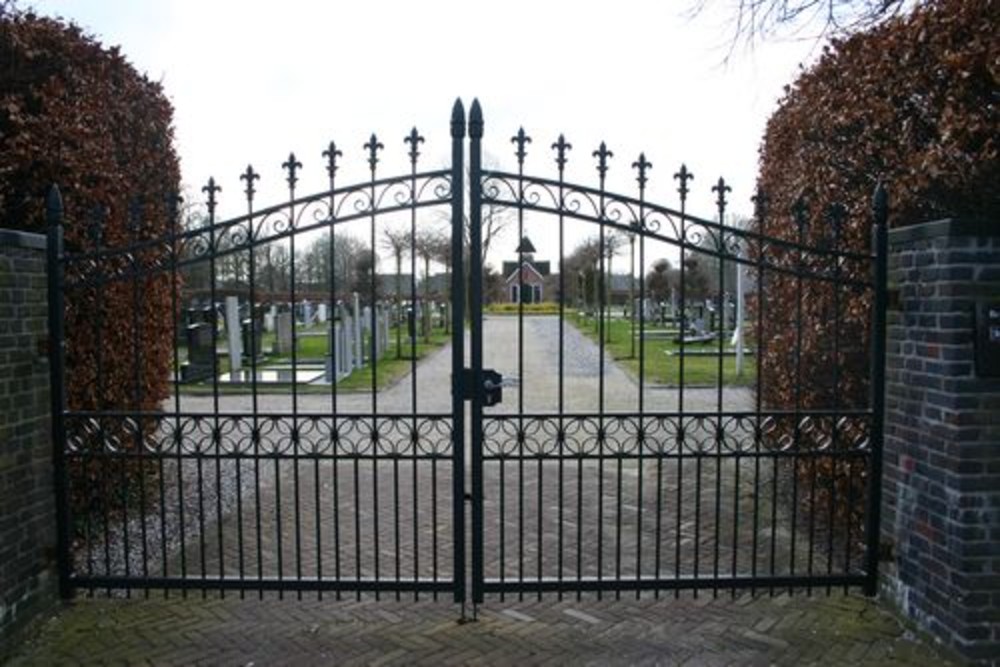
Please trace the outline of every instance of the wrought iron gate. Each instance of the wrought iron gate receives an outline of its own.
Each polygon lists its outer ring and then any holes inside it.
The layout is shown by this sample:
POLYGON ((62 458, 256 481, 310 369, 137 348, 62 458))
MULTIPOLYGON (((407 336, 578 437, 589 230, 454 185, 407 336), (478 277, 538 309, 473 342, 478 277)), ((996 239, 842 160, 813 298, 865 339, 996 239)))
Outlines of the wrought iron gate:
POLYGON ((525 172, 531 138, 522 130, 512 137, 516 170, 483 169, 483 113, 475 101, 468 116, 459 100, 451 116, 451 165, 432 171, 418 165, 423 137, 414 129, 406 138, 410 170, 393 178, 377 173, 383 144, 373 134, 366 144, 368 178, 345 187, 337 179, 342 153, 332 141, 325 152, 327 187, 316 195, 297 195, 300 164, 293 153, 284 163, 288 200, 264 209, 254 207, 258 175, 249 165, 242 175, 245 213, 218 221, 220 187, 212 179, 205 187, 207 218, 183 227, 176 198, 132 203, 126 212, 72 210, 64 248, 61 198, 54 189, 49 201, 53 410, 62 592, 163 589, 354 594, 451 594, 456 602, 482 603, 486 594, 564 594, 796 588, 861 586, 872 594, 876 584, 885 316, 885 196, 876 197, 873 248, 843 238, 846 211, 832 206, 818 230, 801 202, 783 223, 758 196, 755 220, 746 229, 726 225, 727 185, 718 179, 716 216, 702 219, 685 210, 692 175, 683 165, 674 176, 680 197, 677 209, 654 204, 645 198, 652 166, 643 153, 633 164, 638 189, 629 196, 605 188, 613 153, 602 143, 593 153, 598 178, 589 187, 564 179, 572 145, 561 136, 552 144, 553 177, 525 172), (416 248, 423 217, 436 211, 447 221, 451 246, 436 261, 447 266, 450 310, 443 318, 451 350, 427 351, 417 330, 430 308, 412 250, 409 277, 401 276, 401 252, 396 248, 396 292, 378 278, 379 223, 394 216, 405 224, 408 247, 416 248), (506 316, 484 316, 483 207, 516 218, 518 246, 510 281, 517 301, 506 316), (675 258, 673 306, 668 319, 662 290, 645 278, 653 245, 675 258), (350 225, 365 229, 367 268, 349 280, 338 265, 350 225), (558 240, 557 270, 538 271, 525 231, 529 225, 558 240), (557 296, 537 319, 524 299, 527 267, 551 276, 545 289, 557 296), (589 265, 567 249, 570 222, 596 229, 589 265), (732 269, 755 288, 749 315, 731 314, 732 269), (625 305, 610 264, 625 241, 633 258, 625 305), (381 357, 392 352, 408 373, 395 385, 380 384, 381 357), (699 257, 717 283, 694 299, 699 257), (323 368, 309 364, 309 339, 322 338, 323 368), (312 238, 322 260, 310 263, 295 247, 312 238), (865 378, 840 376, 864 357, 871 363, 865 378), (306 301, 325 307, 318 335, 306 301), (146 294, 159 295, 168 312, 145 308, 146 294), (871 346, 858 339, 860 322, 871 322, 871 346), (274 254, 288 257, 276 288, 274 254), (734 376, 729 357, 754 358, 734 376), (368 392, 353 394, 340 386, 359 379, 368 392), (151 368, 170 378, 162 387, 145 376, 151 368))

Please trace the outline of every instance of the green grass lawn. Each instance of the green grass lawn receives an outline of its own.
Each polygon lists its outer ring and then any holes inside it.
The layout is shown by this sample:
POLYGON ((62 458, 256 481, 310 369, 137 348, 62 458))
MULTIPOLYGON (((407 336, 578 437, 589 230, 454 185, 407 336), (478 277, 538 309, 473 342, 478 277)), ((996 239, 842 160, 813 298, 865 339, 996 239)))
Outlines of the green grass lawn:
MULTIPOLYGON (((673 336, 644 339, 645 382, 676 386, 680 384, 681 355, 666 353, 679 351, 680 345, 673 343, 673 336)), ((637 334, 633 348, 632 339, 632 325, 627 319, 610 319, 605 321, 605 342, 607 354, 637 378, 639 374, 640 340, 637 334)), ((684 386, 715 386, 718 381, 718 356, 684 356, 684 386)), ((723 384, 752 385, 756 376, 756 356, 744 355, 743 374, 737 377, 735 356, 723 356, 723 384)), ((575 312, 567 314, 567 320, 586 336, 596 343, 598 339, 597 320, 575 312)), ((718 351, 718 340, 707 343, 685 345, 688 350, 718 351)), ((657 324, 646 323, 646 331, 664 328, 657 324)), ((753 341, 745 340, 744 348, 754 349, 753 341)), ((725 340, 724 349, 729 350, 729 341, 725 340)), ((636 334, 640 331, 637 323, 635 327, 636 334)))
MULTIPOLYGON (((410 370, 414 356, 409 338, 403 335, 399 350, 396 345, 396 328, 389 331, 389 342, 385 355, 377 362, 375 370, 378 389, 382 389, 396 382, 410 370)), ((297 362, 300 367, 305 364, 310 366, 325 365, 329 344, 326 326, 297 330, 297 362), (307 335, 311 330, 325 335, 307 335)), ((337 383, 337 391, 359 391, 370 390, 372 382, 372 369, 369 365, 352 373, 337 383)), ((417 337, 415 352, 415 360, 420 360, 450 341, 451 334, 435 328, 426 341, 421 335, 417 337)), ((278 355, 268 354, 257 365, 258 370, 271 367, 291 367, 291 354, 278 355)), ((213 392, 213 383, 209 380, 201 383, 181 385, 181 392, 199 395, 213 392)), ((221 394, 238 394, 251 392, 251 384, 232 385, 223 382, 218 385, 221 394)), ((258 384, 258 393, 270 392, 287 393, 290 389, 290 383, 258 384)), ((300 393, 330 393, 330 386, 326 384, 313 385, 299 383, 298 388, 300 393)), ((274 333, 265 333, 262 339, 262 350, 266 352, 272 348, 276 337, 274 333)), ((229 371, 229 361, 227 355, 219 355, 220 375, 229 371)), ((369 350, 370 342, 367 335, 363 343, 365 351, 369 350)), ((186 351, 181 347, 179 351, 182 361, 186 356, 186 351)))

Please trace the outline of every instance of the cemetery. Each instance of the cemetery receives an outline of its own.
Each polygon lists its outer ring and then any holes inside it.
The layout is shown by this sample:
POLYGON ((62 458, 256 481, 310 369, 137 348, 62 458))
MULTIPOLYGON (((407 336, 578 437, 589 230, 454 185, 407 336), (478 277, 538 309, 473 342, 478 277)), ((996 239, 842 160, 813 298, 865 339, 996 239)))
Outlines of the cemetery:
MULTIPOLYGON (((426 312, 428 335, 421 335, 407 306, 377 301, 374 311, 355 292, 347 302, 338 301, 332 309, 326 302, 297 301, 294 310, 289 303, 258 303, 252 313, 247 299, 229 295, 212 305, 194 298, 182 312, 177 341, 178 372, 175 379, 180 392, 196 394, 217 390, 229 393, 260 391, 287 391, 293 383, 301 390, 328 391, 331 383, 343 390, 370 389, 373 352, 380 384, 395 381, 407 369, 415 351, 418 360, 447 340, 444 307, 432 302, 426 312)), ((423 317, 423 310, 418 303, 417 312, 423 317)))

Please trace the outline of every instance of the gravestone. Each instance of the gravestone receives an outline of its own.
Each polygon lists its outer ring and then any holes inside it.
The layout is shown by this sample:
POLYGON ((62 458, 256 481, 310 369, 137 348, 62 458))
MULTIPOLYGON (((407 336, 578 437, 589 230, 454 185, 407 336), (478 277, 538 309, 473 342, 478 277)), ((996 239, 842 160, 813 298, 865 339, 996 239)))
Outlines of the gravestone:
POLYGON ((316 322, 319 324, 323 324, 327 322, 328 318, 328 308, 326 303, 321 303, 317 306, 316 315, 316 322))
POLYGON ((242 367, 242 343, 238 297, 234 296, 227 296, 225 302, 225 325, 227 337, 230 367, 230 371, 234 374, 238 373, 242 367))
POLYGON ((289 310, 284 312, 279 312, 276 317, 276 329, 277 333, 274 351, 276 354, 283 355, 291 354, 292 348, 292 314, 289 310))
POLYGON ((313 315, 312 304, 308 300, 304 300, 301 305, 302 315, 302 325, 309 326, 312 322, 313 315))
POLYGON ((216 359, 213 336, 212 327, 204 322, 198 322, 188 326, 185 331, 185 340, 187 351, 187 361, 181 368, 181 380, 185 382, 197 382, 215 375, 216 370, 215 365, 216 359))
POLYGON ((243 348, 244 354, 255 359, 260 359, 262 356, 262 343, 263 331, 262 320, 258 313, 256 317, 244 319, 241 324, 241 331, 243 348))

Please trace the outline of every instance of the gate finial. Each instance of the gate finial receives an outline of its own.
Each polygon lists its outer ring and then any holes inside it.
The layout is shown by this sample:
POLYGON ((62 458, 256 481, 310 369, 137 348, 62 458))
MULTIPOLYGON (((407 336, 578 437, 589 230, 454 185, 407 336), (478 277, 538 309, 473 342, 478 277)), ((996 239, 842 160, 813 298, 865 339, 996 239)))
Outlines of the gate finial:
POLYGON ((469 134, 470 138, 481 138, 483 134, 484 123, 482 110, 478 98, 474 98, 470 111, 469 118, 469 134))
POLYGON ((682 203, 686 201, 686 198, 689 192, 688 182, 694 178, 694 175, 687 169, 686 165, 682 163, 680 170, 673 175, 674 179, 679 180, 680 184, 678 190, 682 203))
POLYGON ((651 169, 653 165, 647 161, 645 154, 641 152, 638 160, 632 163, 632 167, 638 170, 637 182, 639 183, 640 191, 644 191, 647 180, 647 170, 651 169))
POLYGON ((295 185, 298 179, 297 174, 297 170, 302 167, 302 163, 297 160, 294 152, 290 152, 288 160, 281 165, 288 171, 287 181, 289 185, 290 190, 294 191, 295 185))
POLYGON ((210 177, 206 186, 203 186, 201 190, 208 194, 207 206, 210 217, 214 217, 214 214, 216 206, 216 193, 220 192, 223 189, 215 183, 214 177, 210 177))
POLYGON ((722 218, 727 204, 726 193, 732 191, 732 188, 726 184, 724 178, 720 177, 718 180, 716 185, 712 186, 711 190, 717 193, 717 198, 716 202, 719 213, 720 223, 722 222, 722 218))
POLYGON ((378 141, 375 133, 372 133, 368 142, 363 145, 363 148, 369 150, 369 156, 368 160, 371 172, 374 174, 378 160, 377 152, 384 149, 384 145, 378 141))
POLYGON ((888 216, 888 211, 889 203, 887 190, 881 177, 877 183, 872 202, 872 210, 875 224, 880 225, 886 224, 888 216))
POLYGON ((240 175, 240 179, 246 182, 245 194, 246 194, 248 203, 253 201, 253 198, 256 191, 254 185, 254 181, 259 180, 260 178, 259 174, 255 172, 251 164, 248 164, 244 173, 240 175))
POLYGON ((461 98, 456 98, 452 111, 451 122, 451 134, 452 138, 463 138, 465 134, 465 111, 461 98))
POLYGON ((564 135, 560 134, 557 141, 551 147, 557 151, 556 162, 558 166, 560 173, 564 170, 565 165, 567 161, 566 152, 572 149, 572 145, 565 141, 564 135))
POLYGON ((331 140, 328 145, 328 148, 322 152, 321 156, 327 158, 327 166, 328 176, 333 179, 338 168, 337 162, 337 158, 342 156, 342 151, 338 149, 335 142, 331 140))
POLYGON ((613 156, 613 152, 607 149, 606 143, 602 140, 598 150, 593 151, 592 156, 598 158, 598 164, 597 169, 600 175, 602 182, 608 169, 607 160, 613 156))
POLYGON ((419 154, 418 145, 426 140, 420 135, 414 126, 408 136, 404 138, 404 142, 410 144, 409 156, 411 161, 411 165, 416 165, 419 154))
POLYGON ((519 129, 517 134, 511 138, 511 142, 517 145, 515 154, 518 159, 518 164, 522 166, 526 155, 526 144, 531 143, 532 139, 525 132, 523 126, 519 128, 519 129))

